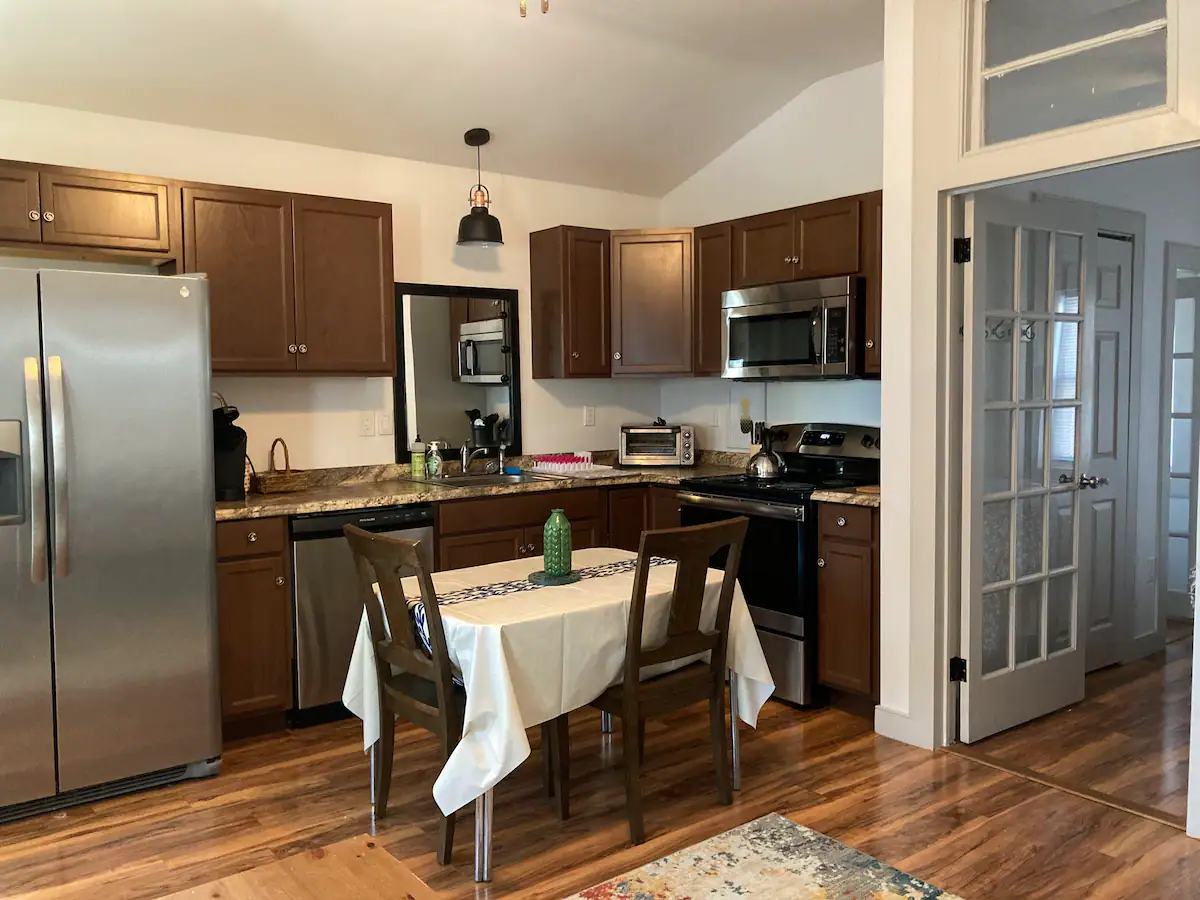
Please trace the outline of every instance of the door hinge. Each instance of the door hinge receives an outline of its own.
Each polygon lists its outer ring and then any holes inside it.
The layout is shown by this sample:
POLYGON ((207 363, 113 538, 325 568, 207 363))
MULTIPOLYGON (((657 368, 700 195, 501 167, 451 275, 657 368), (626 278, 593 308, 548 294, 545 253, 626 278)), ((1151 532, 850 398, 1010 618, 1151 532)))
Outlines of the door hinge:
POLYGON ((950 659, 949 664, 949 677, 951 682, 966 682, 967 678, 967 661, 963 658, 955 656, 950 659))
POLYGON ((957 264, 963 264, 971 261, 972 238, 955 238, 953 241, 953 262, 957 264))

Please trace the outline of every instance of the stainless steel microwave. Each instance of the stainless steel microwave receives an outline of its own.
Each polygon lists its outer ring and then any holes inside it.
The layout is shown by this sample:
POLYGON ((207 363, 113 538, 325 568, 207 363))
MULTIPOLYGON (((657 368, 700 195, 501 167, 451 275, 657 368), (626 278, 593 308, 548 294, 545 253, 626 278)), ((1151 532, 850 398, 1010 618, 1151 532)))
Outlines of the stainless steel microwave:
POLYGON ((510 350, 507 340, 505 319, 497 318, 475 322, 466 322, 460 326, 457 364, 459 381, 466 383, 487 384, 507 384, 510 378, 509 366, 510 350))
POLYGON ((865 281, 856 277, 837 278, 784 283, 725 292, 722 299, 724 364, 723 377, 733 379, 809 378, 842 378, 857 374, 858 335, 865 298, 865 281))
POLYGON ((689 425, 627 425, 621 427, 618 455, 619 465, 642 466, 694 466, 697 453, 695 445, 695 429, 689 425))

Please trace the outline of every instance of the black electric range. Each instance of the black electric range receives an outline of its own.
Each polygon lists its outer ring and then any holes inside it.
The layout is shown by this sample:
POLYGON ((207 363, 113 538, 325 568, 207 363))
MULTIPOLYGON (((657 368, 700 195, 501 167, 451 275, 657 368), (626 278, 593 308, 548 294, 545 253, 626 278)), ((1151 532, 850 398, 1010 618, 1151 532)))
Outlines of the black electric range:
MULTIPOLYGON (((738 578, 776 684, 775 696, 804 706, 812 702, 816 668, 817 552, 811 494, 819 489, 843 489, 879 483, 879 428, 814 423, 774 426, 786 472, 778 481, 765 481, 740 475, 700 477, 681 480, 679 497, 683 525, 696 525, 742 515, 750 520, 738 578)), ((723 560, 714 559, 714 565, 723 566, 723 560)))

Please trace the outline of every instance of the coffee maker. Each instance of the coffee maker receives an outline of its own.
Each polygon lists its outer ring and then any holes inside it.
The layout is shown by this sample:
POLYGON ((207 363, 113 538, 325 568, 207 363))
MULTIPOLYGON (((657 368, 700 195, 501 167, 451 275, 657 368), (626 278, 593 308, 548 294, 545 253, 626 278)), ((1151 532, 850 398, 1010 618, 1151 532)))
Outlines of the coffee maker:
POLYGON ((247 434, 242 428, 233 424, 240 414, 238 408, 225 404, 222 399, 222 405, 213 410, 214 468, 215 500, 220 501, 239 501, 245 499, 245 465, 247 441, 247 434))

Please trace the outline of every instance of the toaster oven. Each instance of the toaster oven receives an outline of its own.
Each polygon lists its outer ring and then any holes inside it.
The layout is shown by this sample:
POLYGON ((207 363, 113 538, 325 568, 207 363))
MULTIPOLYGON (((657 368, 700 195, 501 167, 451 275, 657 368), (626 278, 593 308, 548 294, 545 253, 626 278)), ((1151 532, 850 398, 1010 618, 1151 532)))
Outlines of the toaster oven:
POLYGON ((635 466, 693 466, 696 458, 695 429, 689 425, 656 425, 623 425, 620 433, 618 460, 620 465, 635 466))

